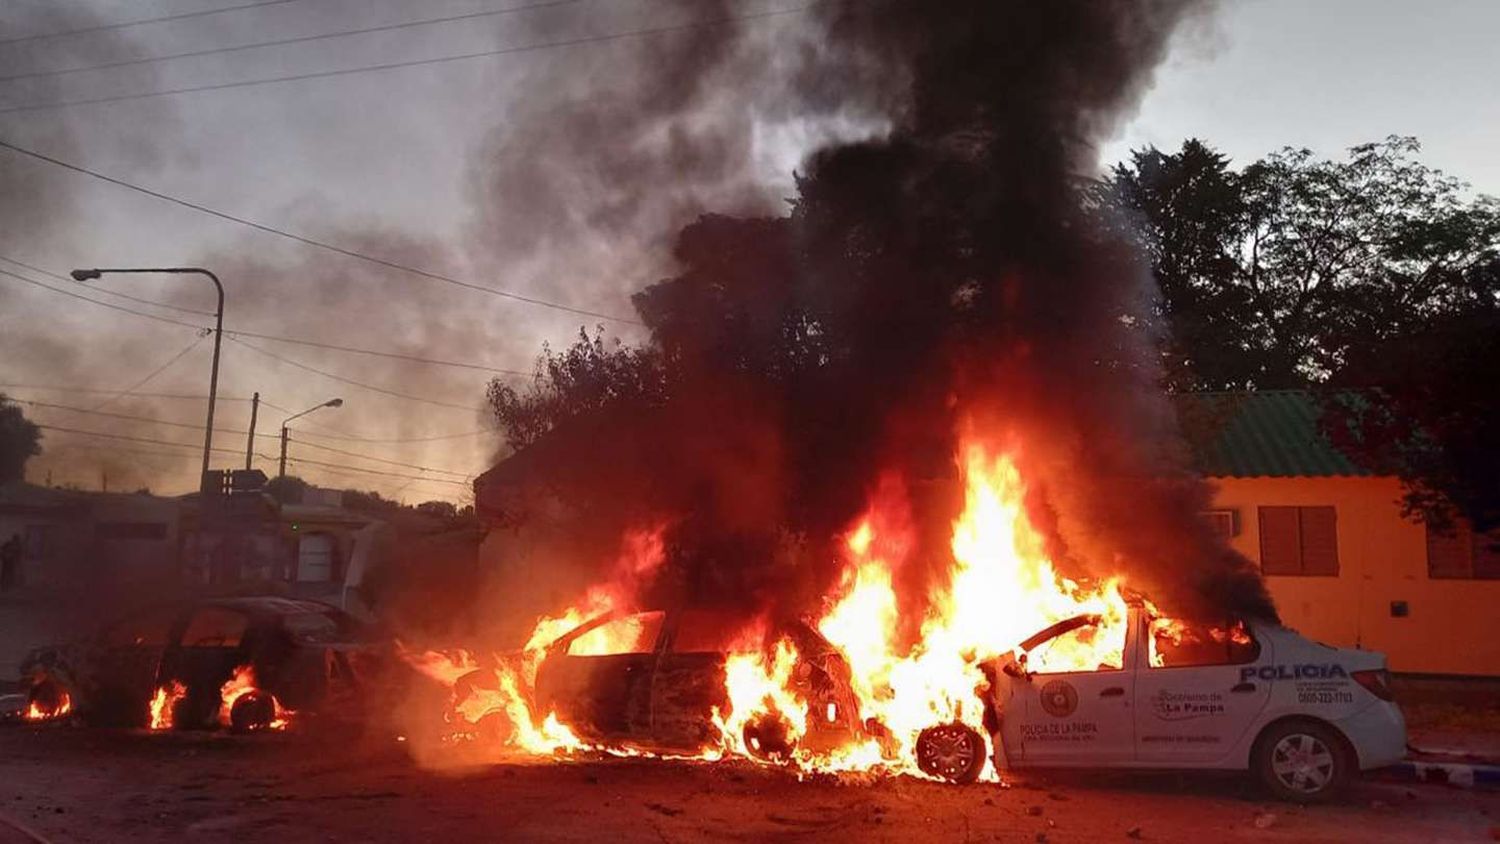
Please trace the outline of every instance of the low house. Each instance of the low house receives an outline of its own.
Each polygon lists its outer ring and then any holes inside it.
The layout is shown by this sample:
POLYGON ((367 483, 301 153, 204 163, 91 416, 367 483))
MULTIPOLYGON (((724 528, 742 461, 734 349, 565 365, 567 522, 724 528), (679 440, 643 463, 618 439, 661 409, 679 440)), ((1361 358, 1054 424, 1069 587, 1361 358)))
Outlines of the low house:
POLYGON ((263 490, 264 476, 237 479, 206 499, 200 494, 185 496, 184 537, 181 570, 186 581, 235 589, 234 584, 255 584, 302 597, 319 599, 351 608, 348 593, 359 585, 372 560, 389 548, 391 531, 382 519, 343 506, 343 492, 308 487, 296 503, 279 504, 263 490))
POLYGON ((1327 644, 1383 651, 1393 671, 1409 673, 1500 676, 1500 640, 1492 629, 1500 599, 1500 559, 1491 540, 1464 527, 1448 535, 1402 515, 1400 481, 1396 477, 1375 475, 1351 462, 1318 433, 1318 405, 1311 395, 1298 391, 1261 391, 1250 393, 1200 394, 1189 398, 1197 404, 1195 420, 1188 426, 1199 468, 1215 485, 1214 509, 1208 515, 1235 548, 1259 565, 1286 625, 1327 644))
POLYGON ((176 577, 180 531, 180 508, 177 500, 143 493, 111 493, 49 488, 14 482, 0 487, 0 543, 20 536, 23 549, 19 571, 11 573, 11 586, 28 585, 50 587, 92 584, 153 582, 176 577))

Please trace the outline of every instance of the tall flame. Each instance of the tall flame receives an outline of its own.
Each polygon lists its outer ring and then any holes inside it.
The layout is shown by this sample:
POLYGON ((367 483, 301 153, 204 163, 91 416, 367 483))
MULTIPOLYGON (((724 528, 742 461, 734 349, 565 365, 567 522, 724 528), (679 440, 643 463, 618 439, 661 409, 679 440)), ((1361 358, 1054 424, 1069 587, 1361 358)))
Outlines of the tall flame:
POLYGON ((186 694, 186 689, 180 682, 173 680, 167 685, 157 688, 149 705, 149 729, 156 731, 171 729, 174 724, 174 711, 176 706, 186 694))
MULTIPOLYGON (((1026 488, 1011 455, 972 438, 963 446, 958 464, 965 487, 964 506, 951 531, 952 563, 926 595, 901 595, 898 573, 916 546, 905 493, 897 481, 882 482, 866 512, 846 534, 844 566, 832 599, 812 625, 847 661, 860 730, 840 746, 815 750, 799 747, 815 719, 840 720, 839 703, 809 698, 804 684, 806 665, 791 639, 779 638, 766 647, 762 629, 747 630, 727 652, 723 667, 726 707, 711 714, 719 737, 700 748, 696 758, 715 759, 730 755, 789 763, 804 771, 882 770, 924 776, 916 761, 916 738, 925 728, 958 722, 984 733, 981 693, 986 681, 982 663, 1012 653, 1024 638, 1060 620, 1082 614, 1100 617, 1093 636, 1060 639, 1030 666, 1053 672, 1122 664, 1127 605, 1115 580, 1085 586, 1060 576, 1024 510, 1026 488), (915 641, 898 642, 898 622, 911 607, 925 607, 915 641)), ((620 747, 589 748, 554 712, 534 712, 530 691, 549 644, 601 613, 633 609, 635 594, 662 562, 661 528, 630 534, 612 576, 557 615, 539 619, 522 653, 496 657, 490 669, 464 651, 408 653, 412 665, 454 689, 451 717, 459 733, 489 717, 506 722, 504 745, 513 751, 547 755, 591 749, 638 756, 641 751, 620 747), (463 680, 476 672, 487 677, 483 684, 463 680)), ((640 648, 629 625, 607 625, 573 640, 571 655, 618 653, 640 648)))

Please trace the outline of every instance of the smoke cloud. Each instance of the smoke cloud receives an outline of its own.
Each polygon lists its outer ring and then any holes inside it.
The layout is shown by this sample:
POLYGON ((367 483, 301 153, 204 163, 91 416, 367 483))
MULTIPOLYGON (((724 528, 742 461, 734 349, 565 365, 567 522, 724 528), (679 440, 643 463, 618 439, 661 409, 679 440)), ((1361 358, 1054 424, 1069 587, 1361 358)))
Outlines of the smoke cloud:
POLYGON ((748 612, 792 613, 809 608, 836 576, 840 537, 885 482, 905 489, 918 542, 902 575, 918 588, 951 563, 948 539, 962 501, 953 464, 961 434, 975 430, 1012 453, 1029 487, 1028 508, 1066 574, 1123 575, 1173 612, 1275 614, 1252 566, 1216 541, 1199 517, 1210 491, 1191 471, 1160 383, 1152 283, 1147 267, 1081 184, 1096 164, 1096 143, 1136 104, 1175 27, 1205 4, 1176 0, 1135 4, 991 2, 978 0, 936 4, 883 0, 826 4, 820 15, 824 49, 804 57, 782 97, 786 107, 826 118, 830 107, 871 116, 889 128, 876 139, 826 144, 806 159, 790 217, 704 217, 682 230, 673 249, 681 270, 634 297, 659 356, 664 395, 601 405, 553 430, 499 474, 520 476, 574 504, 597 541, 596 560, 630 525, 666 518, 670 565, 650 599, 725 602, 748 612))

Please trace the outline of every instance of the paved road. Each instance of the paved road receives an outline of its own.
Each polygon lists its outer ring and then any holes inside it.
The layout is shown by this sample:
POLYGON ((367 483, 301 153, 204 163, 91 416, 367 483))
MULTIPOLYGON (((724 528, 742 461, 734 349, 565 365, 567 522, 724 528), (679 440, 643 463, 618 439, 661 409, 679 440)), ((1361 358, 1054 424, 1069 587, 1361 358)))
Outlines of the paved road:
POLYGON ((57 842, 183 841, 292 842, 369 841, 635 841, 760 840, 1147 841, 1386 842, 1489 841, 1500 822, 1500 795, 1374 783, 1361 784, 1339 805, 1303 808, 1271 803, 1238 779, 1154 775, 1149 777, 1094 776, 1023 780, 1005 789, 995 785, 955 787, 904 779, 857 782, 807 781, 745 763, 714 765, 633 760, 485 765, 436 772, 417 767, 395 741, 317 742, 297 736, 152 735, 71 728, 0 728, 0 812, 57 842))

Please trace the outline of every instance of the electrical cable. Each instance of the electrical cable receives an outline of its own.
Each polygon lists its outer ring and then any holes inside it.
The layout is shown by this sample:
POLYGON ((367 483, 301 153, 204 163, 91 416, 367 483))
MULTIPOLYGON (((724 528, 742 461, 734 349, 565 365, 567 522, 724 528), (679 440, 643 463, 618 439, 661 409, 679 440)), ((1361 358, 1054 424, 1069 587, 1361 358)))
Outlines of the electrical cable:
POLYGON ((236 11, 269 6, 287 5, 301 0, 258 0, 240 5, 180 13, 154 18, 110 24, 104 24, 50 33, 42 33, 9 38, 0 40, 0 46, 112 30, 221 14, 236 11))
POLYGON ((715 19, 590 36, 586 36, 458 54, 332 70, 309 72, 250 80, 189 86, 130 94, 17 105, 0 108, 2 114, 100 104, 202 92, 218 91, 246 87, 414 67, 609 42, 721 26, 758 19, 804 12, 823 3, 819 2, 800 7, 733 16, 724 16, 715 19))
POLYGON ((200 204, 185 200, 54 158, 0 139, 1 148, 48 163, 196 211, 307 245, 420 277, 508 299, 564 312, 628 324, 643 325, 639 320, 579 308, 510 292, 462 280, 366 254, 219 211, 200 204))
POLYGON ((226 47, 202 49, 166 55, 122 60, 78 67, 0 76, 0 83, 34 78, 55 77, 100 70, 114 69, 182 59, 240 52, 268 47, 291 45, 447 23, 513 14, 528 11, 577 4, 589 0, 545 0, 536 3, 493 10, 467 13, 385 25, 263 41, 226 47))

